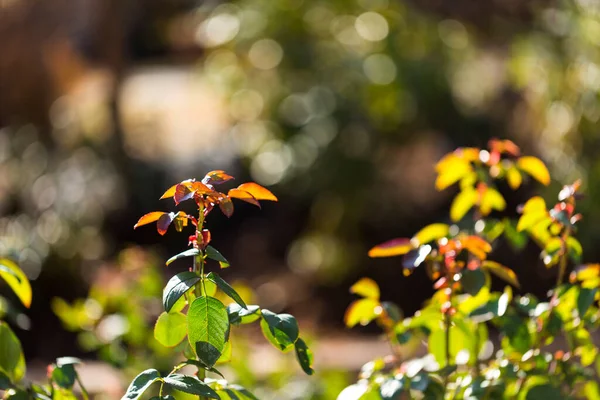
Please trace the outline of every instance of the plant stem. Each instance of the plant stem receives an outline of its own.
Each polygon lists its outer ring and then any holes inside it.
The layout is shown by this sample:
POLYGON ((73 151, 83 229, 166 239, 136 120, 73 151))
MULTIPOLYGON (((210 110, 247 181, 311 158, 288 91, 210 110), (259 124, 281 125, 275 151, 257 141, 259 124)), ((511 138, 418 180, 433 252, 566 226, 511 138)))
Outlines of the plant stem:
POLYGON ((84 400, 88 400, 89 398, 89 394, 83 384, 80 379, 79 374, 76 374, 76 380, 79 385, 82 392, 82 395, 84 400))
MULTIPOLYGON (((199 249, 199 254, 194 257, 194 271, 199 273, 201 280, 200 279, 201 284, 195 286, 196 297, 206 296, 205 280, 204 271, 205 261, 203 251, 199 249)), ((198 221, 196 229, 196 240, 202 240, 202 232, 204 221, 204 208, 202 202, 200 202, 199 207, 198 221)), ((199 380, 204 381, 206 377, 206 369, 198 367, 197 375, 199 380)), ((208 400, 208 398, 199 395, 199 400, 208 400)))

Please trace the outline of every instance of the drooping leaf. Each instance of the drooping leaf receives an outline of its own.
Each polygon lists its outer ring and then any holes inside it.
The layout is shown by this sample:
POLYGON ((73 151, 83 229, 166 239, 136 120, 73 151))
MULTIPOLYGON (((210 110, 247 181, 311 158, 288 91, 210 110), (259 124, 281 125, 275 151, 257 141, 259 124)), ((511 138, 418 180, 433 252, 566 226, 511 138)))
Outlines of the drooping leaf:
POLYGON ((234 208, 233 202, 232 202, 230 197, 226 196, 225 196, 219 200, 219 206, 224 215, 228 217, 229 218, 233 214, 234 208))
POLYGON ((356 300, 347 308, 344 319, 346 326, 350 328, 359 323, 364 326, 366 325, 376 318, 379 314, 376 312, 380 306, 378 301, 366 298, 364 299, 356 300))
POLYGON ((487 216, 492 210, 496 210, 501 211, 505 209, 506 205, 506 201, 499 192, 495 189, 491 187, 487 187, 483 194, 481 198, 480 206, 480 210, 483 216, 487 216))
POLYGON ((450 209, 450 218, 456 222, 462 219, 473 206, 477 203, 478 199, 478 194, 476 190, 471 187, 468 187, 459 192, 452 202, 450 209))
POLYGON ((375 281, 369 278, 362 278, 350 287, 350 292, 364 297, 370 299, 377 301, 379 300, 380 293, 380 289, 375 281))
POLYGON ((188 179, 181 182, 170 187, 160 198, 161 199, 170 198, 168 197, 173 197, 175 194, 177 186, 181 184, 189 184, 195 181, 192 179, 188 179))
POLYGON ((6 374, 14 382, 18 382, 22 377, 24 373, 23 357, 21 344, 17 337, 6 323, 0 320, 0 371, 6 374))
POLYGON ((170 279, 163 291, 163 304, 166 312, 169 312, 180 297, 197 283, 201 278, 195 273, 190 271, 186 271, 177 274, 170 279))
POLYGON ((154 338, 165 347, 173 347, 182 342, 187 334, 187 320, 185 315, 179 312, 163 312, 158 318, 154 328, 154 338))
POLYGON ((301 338, 298 338, 295 344, 296 355, 299 362, 304 372, 308 375, 313 375, 314 371, 312 367, 313 361, 313 356, 312 352, 301 338))
POLYGON ((134 400, 139 399, 148 388, 156 381, 160 378, 160 373, 155 369, 147 369, 134 378, 122 399, 120 400, 134 400))
POLYGON ((266 309, 262 309, 261 312, 262 316, 261 327, 263 331, 268 330, 280 350, 285 351, 289 349, 297 341, 299 334, 299 328, 295 317, 289 314, 276 314, 266 309))
POLYGON ((32 300, 32 290, 28 278, 19 267, 15 263, 8 259, 2 258, 4 259, 0 259, 0 278, 2 278, 14 292, 25 307, 29 308, 32 300))
POLYGON ((577 298, 577 309, 580 317, 583 318, 583 317, 591 305, 593 304, 598 288, 590 289, 592 288, 580 288, 577 298))
POLYGON ((157 221, 160 217, 167 213, 163 212, 160 212, 156 211, 155 212, 151 212, 146 214, 140 218, 136 224, 134 225, 134 229, 141 226, 157 221))
POLYGON ((195 191, 191 189, 190 184, 181 183, 177 185, 176 184, 175 191, 173 198, 174 200, 177 205, 184 201, 188 200, 194 197, 195 191))
POLYGON ((188 338, 198 357, 206 366, 213 367, 221 355, 229 336, 229 321, 226 307, 217 298, 203 296, 195 299, 188 309, 188 338))
POLYGON ((465 292, 471 295, 475 297, 484 286, 486 281, 485 275, 480 269, 470 270, 466 268, 462 272, 461 283, 462 287, 465 292))
POLYGON ((240 185, 237 189, 245 191, 251 194, 257 200, 278 201, 277 197, 271 192, 267 189, 258 184, 253 182, 248 182, 250 183, 245 183, 240 185))
POLYGON ((244 190, 238 189, 231 189, 228 193, 228 197, 232 198, 236 198, 247 202, 256 206, 261 207, 259 202, 258 201, 253 195, 248 192, 244 190))
POLYGON ((250 305, 245 308, 235 302, 227 306, 227 310, 230 324, 245 324, 253 322, 260 318, 260 312, 259 314, 260 307, 256 305, 250 305))
POLYGON ((199 254, 199 250, 195 248, 193 248, 182 252, 170 258, 166 261, 166 265, 168 266, 169 265, 174 261, 182 258, 189 257, 197 256, 199 254))
POLYGON ((168 213, 163 213, 159 218, 157 222, 157 230, 160 235, 164 235, 167 232, 168 228, 176 216, 176 214, 172 212, 168 213))
POLYGON ((210 185, 221 184, 233 179, 235 178, 224 171, 222 170, 214 170, 216 171, 212 171, 208 172, 202 180, 202 183, 210 185))
POLYGON ((513 166, 506 171, 506 178, 508 183, 511 188, 511 189, 515 190, 519 188, 522 182, 522 176, 518 169, 513 166))
POLYGON ((401 255, 408 253, 413 247, 409 239, 405 238, 398 238, 385 242, 374 247, 368 252, 369 257, 375 258, 376 257, 387 257, 401 255))
POLYGON ((525 156, 517 159, 517 167, 531 176, 538 181, 544 185, 548 185, 550 182, 550 175, 548 170, 545 164, 539 159, 535 157, 529 156, 525 156))
POLYGON ((472 167, 469 161, 460 157, 453 153, 451 153, 438 162, 436 166, 436 170, 438 173, 435 184, 436 189, 439 191, 443 190, 448 187, 457 182, 473 171, 472 167))
POLYGON ((516 275, 512 270, 505 266, 496 262, 488 260, 484 260, 481 265, 482 268, 492 273, 501 279, 518 288, 521 288, 516 275))
POLYGON ((206 278, 210 281, 216 284, 219 289, 220 289, 228 296, 236 302, 242 307, 247 308, 246 304, 238 293, 224 280, 214 272, 210 272, 206 278))
POLYGON ((461 246, 477 257, 482 260, 486 259, 487 255, 492 249, 491 245, 483 239, 479 237, 474 235, 463 237, 460 240, 461 246))
POLYGON ((67 389, 71 389, 75 383, 76 377, 76 373, 74 368, 72 364, 61 366, 56 366, 52 371, 51 377, 54 382, 61 387, 67 389))
POLYGON ((209 246, 206 247, 206 255, 208 258, 213 260, 219 262, 221 268, 226 268, 230 266, 230 265, 227 259, 217 250, 213 247, 209 245, 209 246))
POLYGON ((232 388, 241 399, 242 400, 259 400, 257 397, 245 388, 239 385, 235 384, 231 384, 228 386, 231 390, 232 388))
POLYGON ((195 377, 178 374, 172 374, 163 379, 165 384, 176 390, 187 393, 220 400, 220 396, 209 386, 195 377))
POLYGON ((435 223, 427 226, 421 229, 418 233, 414 235, 412 239, 414 247, 418 247, 419 246, 447 236, 450 228, 449 225, 441 223, 435 223))

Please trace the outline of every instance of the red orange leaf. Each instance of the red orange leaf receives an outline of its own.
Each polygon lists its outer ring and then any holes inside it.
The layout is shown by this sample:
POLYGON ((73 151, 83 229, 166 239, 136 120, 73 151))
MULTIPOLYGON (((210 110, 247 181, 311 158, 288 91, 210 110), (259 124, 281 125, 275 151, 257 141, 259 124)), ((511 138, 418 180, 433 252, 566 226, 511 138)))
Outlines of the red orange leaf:
POLYGON ((194 181, 192 180, 194 179, 188 179, 181 182, 170 187, 160 198, 161 199, 170 198, 168 197, 173 197, 175 194, 177 186, 181 184, 188 184, 194 181))
POLYGON ((147 214, 146 214, 140 218, 136 224, 134 225, 134 229, 135 229, 140 226, 142 226, 156 221, 163 215, 167 213, 163 212, 152 212, 147 214))
POLYGON ((487 257, 487 253, 491 252, 491 246, 488 242, 481 238, 477 236, 472 235, 460 239, 460 242, 463 248, 468 250, 471 253, 476 256, 483 261, 487 257))
POLYGON ((229 190, 228 195, 231 198, 236 198, 257 206, 260 208, 260 204, 253 195, 248 192, 244 190, 238 189, 233 189, 229 190))
POLYGON ((257 200, 278 201, 277 197, 267 189, 258 184, 253 182, 248 182, 250 183, 245 183, 239 186, 238 189, 243 190, 251 194, 257 200))
POLYGON ((226 217, 230 217, 233 213, 234 209, 234 207, 233 203, 229 197, 225 196, 220 200, 219 205, 220 208, 224 215, 228 216, 226 217))
POLYGON ((402 255, 407 253, 414 248, 411 244, 410 239, 404 238, 398 238, 383 243, 376 246, 371 249, 368 253, 369 257, 386 257, 402 255))
POLYGON ((195 192, 190 189, 186 184, 182 183, 181 183, 177 185, 176 184, 175 194, 174 192, 173 198, 176 204, 178 204, 186 200, 193 198, 195 192))
POLYGON ((214 170, 216 171, 212 171, 208 172, 202 180, 202 183, 214 185, 215 184, 221 184, 233 179, 234 179, 234 177, 226 173, 222 170, 214 170))
POLYGON ((163 213, 162 217, 161 215, 157 222, 157 231, 158 231, 160 235, 164 235, 167 231, 169 226, 172 222, 175 217, 175 213, 171 212, 172 213, 163 213))

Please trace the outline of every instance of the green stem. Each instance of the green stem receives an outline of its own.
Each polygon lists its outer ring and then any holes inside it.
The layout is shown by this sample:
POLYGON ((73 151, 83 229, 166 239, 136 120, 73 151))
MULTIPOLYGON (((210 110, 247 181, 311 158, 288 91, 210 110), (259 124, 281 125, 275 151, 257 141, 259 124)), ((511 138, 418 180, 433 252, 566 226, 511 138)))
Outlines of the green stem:
POLYGON ((76 374, 76 380, 79 385, 81 389, 83 398, 84 400, 88 400, 89 398, 89 394, 83 384, 80 379, 79 374, 76 374))
MULTIPOLYGON (((205 261, 203 252, 200 249, 200 253, 194 257, 194 271, 199 273, 201 280, 201 284, 195 286, 196 297, 206 296, 205 280, 204 271, 205 261)), ((199 204, 198 217, 198 223, 196 229, 196 239, 202 239, 202 231, 204 223, 204 211, 203 204, 199 204)), ((199 367, 198 370, 197 375, 200 380, 204 381, 206 377, 206 370, 199 367)), ((199 395, 199 400, 208 400, 208 398, 199 395)))

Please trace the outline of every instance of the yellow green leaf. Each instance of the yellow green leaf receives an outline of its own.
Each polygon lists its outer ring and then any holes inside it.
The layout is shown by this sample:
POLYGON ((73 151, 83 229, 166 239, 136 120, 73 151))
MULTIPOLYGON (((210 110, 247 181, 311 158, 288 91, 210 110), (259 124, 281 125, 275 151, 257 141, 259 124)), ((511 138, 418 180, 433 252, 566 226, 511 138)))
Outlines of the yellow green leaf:
POLYGON ((380 290, 376 282, 369 278, 363 278, 358 281, 350 288, 350 292, 367 298, 375 300, 379 300, 380 294, 380 290))
POLYGON ((364 326, 366 325, 377 317, 381 311, 381 307, 379 302, 368 298, 355 301, 347 308, 344 319, 346 326, 350 328, 359 323, 364 326))
POLYGON ((463 189, 454 199, 451 206, 450 211, 450 218, 454 221, 458 221, 463 218, 466 213, 476 204, 478 198, 478 194, 476 190, 471 187, 463 189))
POLYGON ((28 278, 18 266, 12 260, 2 258, 4 259, 0 259, 0 278, 4 279, 8 285, 14 292, 26 308, 29 308, 32 300, 32 290, 28 278))
POLYGON ((508 184, 511 188, 511 189, 515 190, 519 188, 522 182, 522 176, 518 169, 516 167, 512 166, 506 171, 506 177, 508 184))
POLYGON ((505 266, 499 263, 490 260, 486 260, 482 262, 481 267, 486 270, 492 273, 501 279, 505 281, 518 288, 521 288, 516 275, 512 270, 505 266))
POLYGON ((525 172, 544 185, 548 185, 550 182, 550 175, 548 170, 545 164, 539 159, 535 157, 529 156, 518 158, 517 163, 518 168, 525 172))
POLYGON ((368 253, 369 257, 387 257, 401 255, 408 253, 413 247, 409 239, 405 238, 397 238, 383 243, 376 246, 371 249, 368 253))
POLYGON ((435 223, 427 226, 422 229, 416 234, 412 237, 411 241, 415 247, 422 245, 446 236, 449 234, 449 225, 441 223, 435 223))
POLYGON ((437 190, 442 190, 457 182, 472 171, 472 167, 470 162, 452 153, 443 158, 436 166, 436 170, 439 172, 435 184, 437 190))
POLYGON ((481 198, 480 210, 483 216, 488 215, 492 210, 496 210, 500 211, 504 210, 506 206, 506 202, 502 195, 495 189, 491 187, 487 187, 481 198))

